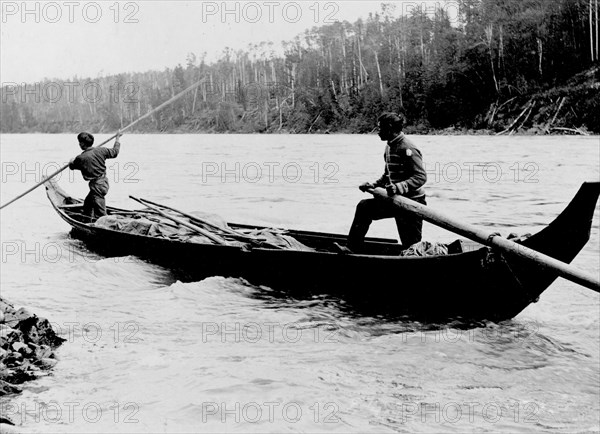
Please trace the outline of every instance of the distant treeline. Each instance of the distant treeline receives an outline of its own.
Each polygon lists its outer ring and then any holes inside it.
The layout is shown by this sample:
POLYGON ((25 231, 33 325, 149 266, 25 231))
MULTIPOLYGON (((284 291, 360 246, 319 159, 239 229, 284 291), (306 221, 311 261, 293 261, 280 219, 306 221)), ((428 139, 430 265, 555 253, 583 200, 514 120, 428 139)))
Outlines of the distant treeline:
POLYGON ((598 0, 459 0, 454 8, 439 7, 434 13, 416 8, 407 16, 399 16, 393 3, 381 5, 381 11, 354 23, 340 22, 311 29, 284 44, 284 56, 274 54, 272 43, 262 43, 237 52, 226 48, 217 62, 205 63, 206 54, 189 54, 186 65, 160 71, 116 75, 93 79, 48 80, 23 86, 3 83, 0 126, 3 133, 38 132, 113 131, 130 123, 190 85, 202 79, 203 84, 169 107, 138 124, 134 130, 142 132, 348 132, 365 133, 373 130, 377 116, 383 111, 403 112, 413 133, 450 128, 483 129, 499 132, 533 129, 548 133, 551 128, 580 129, 600 133, 600 112, 598 60, 598 0))

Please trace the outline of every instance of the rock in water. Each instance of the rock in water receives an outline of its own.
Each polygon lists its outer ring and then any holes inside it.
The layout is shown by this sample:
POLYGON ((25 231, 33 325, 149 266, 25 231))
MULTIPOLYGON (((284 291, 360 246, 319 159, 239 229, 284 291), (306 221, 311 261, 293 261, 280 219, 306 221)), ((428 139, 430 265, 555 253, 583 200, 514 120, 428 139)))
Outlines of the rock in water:
POLYGON ((47 319, 38 317, 25 308, 15 309, 13 305, 0 297, 0 396, 11 394, 20 393, 21 389, 18 384, 34 379, 41 375, 43 370, 51 369, 57 362, 53 350, 66 340, 57 336, 47 319))

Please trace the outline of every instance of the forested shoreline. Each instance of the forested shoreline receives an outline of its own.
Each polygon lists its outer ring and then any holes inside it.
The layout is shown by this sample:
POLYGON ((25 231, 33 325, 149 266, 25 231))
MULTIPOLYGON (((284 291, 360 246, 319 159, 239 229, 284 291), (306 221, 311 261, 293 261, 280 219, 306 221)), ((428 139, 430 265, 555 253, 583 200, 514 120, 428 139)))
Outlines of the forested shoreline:
POLYGON ((370 133, 381 111, 404 112, 409 133, 482 133, 497 134, 600 133, 600 68, 598 60, 598 0, 459 0, 453 16, 442 6, 434 13, 416 8, 407 16, 398 16, 394 3, 384 4, 364 21, 342 22, 315 27, 285 43, 285 55, 276 54, 270 42, 235 51, 226 48, 216 62, 206 63, 206 54, 189 54, 184 65, 158 72, 128 73, 92 79, 47 80, 32 84, 3 84, 0 117, 0 133, 110 132, 122 128, 199 80, 204 80, 198 88, 160 112, 137 124, 133 132, 269 133, 370 133))

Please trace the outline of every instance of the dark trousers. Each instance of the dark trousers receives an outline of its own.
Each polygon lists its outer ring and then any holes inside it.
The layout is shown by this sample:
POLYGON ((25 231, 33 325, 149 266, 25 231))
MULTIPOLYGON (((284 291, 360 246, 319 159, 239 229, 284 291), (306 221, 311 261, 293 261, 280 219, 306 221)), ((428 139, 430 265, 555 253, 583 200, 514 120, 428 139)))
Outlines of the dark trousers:
MULTIPOLYGON (((413 244, 422 240, 422 218, 415 214, 398 208, 391 201, 375 198, 362 200, 357 206, 355 216, 348 237, 348 247, 356 253, 363 249, 364 239, 373 220, 378 220, 393 217, 396 221, 398 231, 403 248, 408 248, 413 244)), ((413 199, 413 200, 426 206, 425 196, 413 199)))
POLYGON ((105 176, 100 178, 96 179, 89 182, 89 187, 90 191, 84 201, 83 211, 85 215, 89 216, 92 221, 102 216, 106 215, 106 210, 105 197, 109 189, 108 179, 105 176))

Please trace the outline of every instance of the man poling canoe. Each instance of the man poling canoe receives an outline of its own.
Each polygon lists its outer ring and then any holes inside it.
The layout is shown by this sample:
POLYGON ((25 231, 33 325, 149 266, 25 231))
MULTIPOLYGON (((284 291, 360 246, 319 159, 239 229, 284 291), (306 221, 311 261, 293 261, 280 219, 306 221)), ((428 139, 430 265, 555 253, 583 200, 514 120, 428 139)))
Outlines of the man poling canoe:
POLYGON ((106 159, 116 158, 120 151, 120 143, 119 139, 122 135, 119 130, 116 135, 115 142, 113 148, 105 148, 99 147, 93 148, 94 138, 92 134, 85 132, 81 132, 77 137, 79 145, 83 152, 68 163, 71 170, 81 170, 84 180, 89 181, 89 187, 90 191, 84 201, 83 212, 92 222, 102 216, 106 215, 106 210, 105 197, 109 189, 109 184, 106 175, 106 159))
MULTIPOLYGON (((402 132, 404 125, 404 116, 393 113, 383 113, 378 120, 380 140, 387 141, 384 157, 385 166, 383 175, 374 183, 366 182, 359 186, 360 191, 366 192, 377 187, 384 187, 390 197, 400 195, 411 199, 421 204, 426 205, 424 185, 428 181, 421 152, 402 132)), ((363 200, 357 205, 355 216, 348 237, 347 249, 339 248, 346 253, 355 252, 361 252, 365 237, 373 220, 377 220, 394 217, 403 248, 408 248, 422 239, 422 216, 396 207, 391 203, 375 197, 363 200)))
POLYGON ((422 224, 424 220, 475 241, 528 261, 532 264, 554 270, 558 275, 600 293, 600 280, 559 260, 501 237, 496 234, 490 234, 435 211, 426 206, 424 186, 427 178, 421 153, 402 133, 405 118, 393 113, 383 113, 379 118, 379 138, 388 141, 384 157, 386 163, 383 176, 374 183, 365 183, 358 187, 361 191, 373 194, 374 198, 362 200, 358 205, 347 240, 347 247, 334 243, 339 253, 363 253, 364 239, 373 220, 395 218, 402 245, 405 250, 421 240, 422 224))

